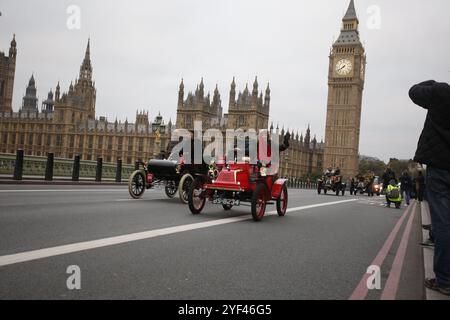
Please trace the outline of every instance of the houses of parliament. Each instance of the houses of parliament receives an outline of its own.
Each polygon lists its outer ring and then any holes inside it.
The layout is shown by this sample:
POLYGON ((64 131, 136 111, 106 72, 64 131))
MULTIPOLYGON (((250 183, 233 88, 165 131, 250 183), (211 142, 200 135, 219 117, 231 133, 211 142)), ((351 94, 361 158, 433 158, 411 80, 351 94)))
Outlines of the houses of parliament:
POLYGON ((26 155, 45 156, 51 151, 58 158, 72 158, 79 154, 82 160, 94 160, 101 156, 104 162, 113 163, 120 159, 126 164, 131 164, 138 160, 145 160, 159 155, 169 144, 173 130, 177 128, 193 129, 194 121, 201 121, 204 129, 213 128, 222 129, 263 129, 278 130, 281 135, 289 132, 291 136, 291 147, 282 154, 279 174, 284 177, 300 179, 320 173, 327 166, 340 166, 343 173, 348 176, 356 174, 358 169, 359 138, 362 98, 365 73, 365 52, 359 38, 358 21, 353 0, 344 16, 340 36, 333 45, 329 58, 328 94, 325 141, 318 142, 308 126, 305 134, 269 125, 271 89, 268 83, 262 91, 256 77, 251 89, 247 86, 241 91, 237 91, 235 79, 231 82, 228 103, 228 112, 224 113, 221 95, 216 85, 212 97, 205 89, 203 79, 194 90, 186 94, 183 79, 179 85, 176 124, 170 121, 166 124, 159 113, 151 119, 146 111, 137 111, 134 123, 117 121, 111 122, 104 117, 96 115, 96 98, 97 92, 94 81, 89 39, 79 73, 78 78, 71 84, 66 92, 62 92, 59 83, 50 91, 40 107, 37 98, 36 80, 32 74, 26 87, 21 106, 17 111, 12 110, 15 70, 18 53, 16 38, 12 38, 8 55, 0 51, 0 153, 15 153, 17 149, 23 149, 26 155))

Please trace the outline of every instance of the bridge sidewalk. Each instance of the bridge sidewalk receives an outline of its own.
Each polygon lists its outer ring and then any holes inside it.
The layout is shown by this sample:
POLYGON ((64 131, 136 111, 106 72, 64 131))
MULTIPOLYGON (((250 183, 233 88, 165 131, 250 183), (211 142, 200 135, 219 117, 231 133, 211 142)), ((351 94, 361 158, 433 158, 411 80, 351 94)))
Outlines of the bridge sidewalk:
MULTIPOLYGON (((433 248, 425 247, 423 249, 424 264, 425 276, 427 278, 434 278, 435 276, 433 269, 433 258, 434 252, 433 248)), ((431 220, 430 215, 429 206, 427 202, 422 202, 420 207, 417 207, 421 214, 422 221, 422 225, 426 225, 431 224, 431 220)), ((426 300, 449 300, 450 302, 450 297, 429 289, 426 289, 426 300)), ((428 231, 423 230, 423 241, 427 241, 429 237, 428 231)))

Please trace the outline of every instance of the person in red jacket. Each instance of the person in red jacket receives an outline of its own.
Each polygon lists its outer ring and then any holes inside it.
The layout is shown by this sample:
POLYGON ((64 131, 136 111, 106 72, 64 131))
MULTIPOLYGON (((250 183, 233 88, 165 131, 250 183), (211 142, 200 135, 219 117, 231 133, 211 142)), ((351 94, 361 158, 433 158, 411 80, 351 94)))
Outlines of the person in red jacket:
POLYGON ((425 287, 450 296, 450 86, 446 83, 440 83, 431 80, 417 84, 410 89, 409 96, 414 103, 428 110, 424 127, 418 145, 417 151, 414 160, 419 163, 427 165, 426 190, 426 197, 429 202, 433 233, 435 242, 434 267, 435 279, 425 279, 425 287))

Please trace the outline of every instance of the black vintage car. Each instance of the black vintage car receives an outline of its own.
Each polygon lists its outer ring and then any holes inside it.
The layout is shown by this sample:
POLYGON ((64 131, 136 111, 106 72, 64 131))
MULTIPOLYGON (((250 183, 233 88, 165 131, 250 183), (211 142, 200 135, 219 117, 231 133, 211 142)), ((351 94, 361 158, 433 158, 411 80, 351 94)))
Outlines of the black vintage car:
POLYGON ((140 168, 131 174, 128 185, 129 192, 132 198, 137 199, 141 198, 146 189, 159 188, 164 188, 166 195, 170 198, 174 198, 178 191, 181 202, 186 204, 188 201, 188 194, 189 188, 194 179, 195 175, 200 174, 207 174, 209 167, 205 164, 193 164, 192 156, 186 153, 172 154, 166 159, 153 159, 148 161, 148 163, 138 162, 140 168), (186 161, 187 157, 191 157, 190 162, 186 161))
POLYGON ((317 189, 319 196, 321 193, 323 189, 324 194, 327 194, 328 191, 334 192, 338 197, 340 194, 344 197, 346 188, 346 184, 347 183, 343 182, 342 176, 338 175, 334 175, 330 174, 331 175, 324 175, 324 177, 323 178, 318 180, 318 189, 317 189))

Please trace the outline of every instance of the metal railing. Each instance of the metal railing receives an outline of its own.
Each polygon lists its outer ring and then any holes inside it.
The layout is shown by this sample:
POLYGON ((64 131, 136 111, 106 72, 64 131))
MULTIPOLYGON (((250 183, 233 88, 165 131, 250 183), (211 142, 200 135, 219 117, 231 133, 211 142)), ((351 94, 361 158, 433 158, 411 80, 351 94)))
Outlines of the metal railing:
POLYGON ((122 182, 122 177, 128 178, 134 170, 135 165, 122 165, 122 160, 118 159, 116 164, 112 163, 104 163, 102 158, 100 157, 95 161, 80 160, 80 156, 76 155, 73 159, 55 158, 53 153, 49 153, 47 157, 35 156, 28 156, 24 155, 24 151, 19 149, 16 154, 0 154, 0 174, 5 175, 10 175, 13 180, 22 180, 24 176, 43 177, 41 178, 50 181, 55 177, 65 177, 69 178, 73 181, 87 180, 91 179, 100 182, 104 179, 113 180, 116 182, 122 182))
POLYGON ((294 179, 289 179, 287 183, 287 187, 291 189, 317 189, 318 187, 318 186, 317 182, 313 182, 305 181, 294 179))

